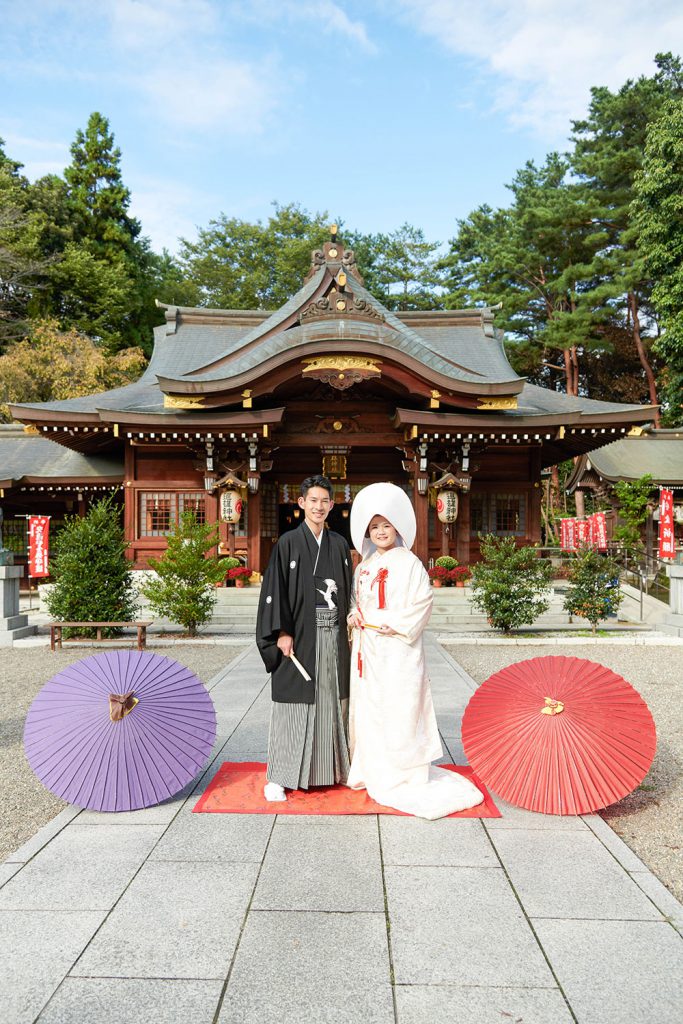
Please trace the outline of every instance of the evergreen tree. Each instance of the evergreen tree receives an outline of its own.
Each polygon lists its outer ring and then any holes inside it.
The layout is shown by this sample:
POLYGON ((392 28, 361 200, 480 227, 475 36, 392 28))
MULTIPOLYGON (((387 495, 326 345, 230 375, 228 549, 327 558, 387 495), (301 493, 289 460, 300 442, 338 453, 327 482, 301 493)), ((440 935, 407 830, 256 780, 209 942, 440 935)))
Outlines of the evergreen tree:
POLYGON ((109 128, 109 121, 99 113, 95 112, 90 115, 85 131, 78 130, 71 148, 72 163, 64 170, 72 211, 77 224, 76 235, 78 241, 86 241, 105 258, 109 258, 113 250, 121 250, 134 257, 134 244, 140 233, 140 223, 129 216, 130 192, 123 183, 120 166, 121 150, 114 146, 114 137, 109 128))
POLYGON ((563 608, 571 615, 578 615, 591 623, 594 634, 598 623, 617 611, 623 599, 623 595, 619 588, 619 567, 613 559, 603 555, 592 548, 585 548, 576 555, 571 564, 568 588, 563 608))
POLYGON ((181 516, 174 533, 169 536, 167 550, 160 559, 149 558, 149 566, 156 571, 156 577, 144 584, 141 591, 156 612, 185 627, 191 637, 196 636, 198 627, 210 620, 216 602, 215 585, 224 580, 227 570, 224 559, 209 556, 209 551, 218 543, 215 526, 208 524, 199 524, 193 512, 185 511, 181 516))
POLYGON ((648 382, 649 399, 652 404, 658 403, 656 380, 649 358, 649 344, 642 331, 653 311, 650 302, 651 281, 637 246, 637 235, 630 217, 635 175, 641 168, 649 124, 657 119, 666 101, 683 93, 683 70, 680 60, 670 54, 658 54, 655 60, 658 72, 650 78, 643 76, 635 81, 629 80, 615 94, 605 87, 592 89, 588 117, 573 123, 574 135, 573 167, 598 203, 594 220, 606 237, 598 255, 603 279, 599 297, 605 305, 610 305, 630 329, 634 345, 648 382))
MULTIPOLYGON (((46 601, 49 612, 55 619, 65 621, 129 621, 135 618, 137 607, 130 563, 125 556, 127 546, 121 521, 121 513, 116 497, 112 495, 93 504, 85 517, 68 516, 56 544, 56 557, 51 561, 50 570, 54 585, 46 601)), ((84 630, 84 635, 94 636, 94 630, 84 630)), ((117 630, 104 631, 113 636, 117 630)))
POLYGON ((589 195, 569 179, 569 165, 557 154, 551 152, 542 168, 529 161, 509 185, 513 200, 510 208, 494 210, 483 205, 460 224, 445 262, 450 288, 446 303, 450 308, 483 303, 492 306, 502 305, 497 324, 514 337, 508 353, 516 369, 541 385, 558 387, 563 373, 566 392, 575 395, 586 388, 580 372, 580 352, 605 346, 599 328, 602 318, 591 293, 596 284, 595 255, 604 238, 594 227, 589 195))
POLYGON ((179 262, 185 280, 196 287, 201 304, 221 308, 251 308, 274 309, 285 303, 302 285, 311 263, 311 253, 329 239, 329 221, 326 213, 311 214, 294 203, 282 207, 274 203, 274 212, 265 225, 261 222, 251 223, 222 215, 199 231, 196 242, 181 239, 179 262))
POLYGON ((663 333, 654 345, 666 364, 664 392, 666 421, 672 425, 683 423, 683 99, 669 101, 658 120, 650 124, 641 171, 635 177, 635 196, 632 208, 638 248, 648 273, 654 282, 652 301, 659 315, 663 333))
POLYGON ((614 531, 614 538, 622 544, 626 552, 634 557, 641 553, 643 549, 641 530, 647 520, 653 485, 651 474, 646 474, 637 480, 631 481, 620 480, 615 484, 614 489, 619 505, 619 523, 614 531))
POLYGON ((31 303, 35 296, 47 288, 52 259, 42 248, 40 219, 31 208, 31 192, 29 182, 21 173, 21 164, 6 156, 2 139, 0 139, 0 352, 7 341, 21 336, 25 330, 27 317, 31 314, 31 303))
POLYGON ((513 537, 499 537, 488 535, 481 538, 481 548, 482 560, 472 567, 472 598, 474 606, 485 612, 492 626, 506 632, 525 624, 531 624, 549 608, 549 588, 552 575, 552 566, 549 561, 539 558, 537 550, 531 547, 517 547, 513 537))
POLYGON ((65 170, 66 192, 73 228, 72 238, 67 242, 53 276, 56 288, 55 311, 64 325, 75 327, 101 341, 111 352, 132 345, 142 345, 146 352, 150 349, 152 325, 163 321, 153 304, 149 286, 154 278, 154 267, 148 241, 140 236, 140 223, 129 215, 130 192, 123 182, 120 165, 121 153, 109 128, 108 120, 95 111, 90 117, 85 131, 79 130, 71 147, 72 162, 65 170))
POLYGON ((380 234, 376 236, 377 253, 374 261, 372 285, 384 305, 393 310, 412 310, 440 308, 443 304, 438 290, 442 282, 443 274, 440 268, 438 253, 441 243, 427 241, 422 230, 405 222, 400 228, 388 234, 380 234))

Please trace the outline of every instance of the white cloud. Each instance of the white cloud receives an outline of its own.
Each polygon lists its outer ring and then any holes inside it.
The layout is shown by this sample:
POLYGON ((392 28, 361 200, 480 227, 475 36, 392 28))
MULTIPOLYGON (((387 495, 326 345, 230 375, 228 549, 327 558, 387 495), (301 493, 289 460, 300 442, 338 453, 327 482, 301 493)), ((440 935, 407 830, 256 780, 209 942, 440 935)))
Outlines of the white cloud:
POLYGON ((194 238, 197 226, 189 211, 203 209, 207 204, 219 207, 218 199, 174 181, 166 179, 133 175, 131 182, 131 214, 141 221, 143 234, 151 239, 153 249, 159 253, 163 247, 172 252, 176 252, 179 237, 194 238))
POLYGON ((234 132, 242 134, 258 133, 263 130, 267 116, 277 104, 277 97, 267 65, 259 67, 245 62, 208 61, 200 65, 185 63, 183 67, 155 67, 139 76, 137 84, 165 121, 184 129, 203 131, 213 128, 222 134, 234 132))
POLYGON ((61 174, 70 161, 69 146, 61 141, 55 141, 30 137, 11 130, 2 130, 6 152, 23 164, 23 172, 31 181, 48 174, 61 174))
POLYGON ((529 128, 543 138, 555 142, 568 136, 571 119, 584 116, 590 97, 590 87, 599 84, 618 89, 627 79, 654 72, 653 58, 657 51, 683 52, 683 8, 678 0, 602 0, 575 0, 570 4, 547 0, 413 0, 394 0, 404 17, 416 30, 435 40, 453 54, 471 58, 477 71, 491 79, 492 107, 504 113, 512 126, 529 128))
POLYGON ((250 61, 232 54, 229 26, 221 23, 222 5, 204 0, 114 0, 106 9, 112 42, 120 54, 119 74, 129 87, 135 89, 157 118, 186 132, 214 130, 224 133, 252 134, 262 131, 272 110, 278 105, 282 90, 278 83, 272 61, 267 58, 250 61))
POLYGON ((192 39, 192 34, 202 37, 216 28, 216 9, 206 0, 109 0, 108 9, 114 38, 122 47, 147 49, 151 46, 153 51, 170 43, 176 42, 185 48, 192 39))
POLYGON ((245 2, 235 4, 234 8, 239 15, 260 23, 268 22, 272 24, 283 20, 305 24, 314 34, 322 32, 349 40, 368 53, 377 53, 377 48, 369 36, 364 21, 352 20, 341 6, 333 0, 277 0, 245 0, 245 2))

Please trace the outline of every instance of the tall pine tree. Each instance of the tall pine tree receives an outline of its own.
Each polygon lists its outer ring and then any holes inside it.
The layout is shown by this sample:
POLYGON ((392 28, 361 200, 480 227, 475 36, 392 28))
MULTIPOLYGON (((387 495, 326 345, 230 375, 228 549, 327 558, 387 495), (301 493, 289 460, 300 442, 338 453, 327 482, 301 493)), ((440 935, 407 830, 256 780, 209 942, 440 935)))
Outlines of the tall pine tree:
POLYGON ((664 410, 667 422, 673 425, 683 423, 683 99, 669 101, 658 120, 650 125, 641 170, 635 177, 635 196, 632 208, 638 248, 646 269, 653 280, 652 301, 661 319, 662 333, 656 343, 656 348, 665 361, 664 410))

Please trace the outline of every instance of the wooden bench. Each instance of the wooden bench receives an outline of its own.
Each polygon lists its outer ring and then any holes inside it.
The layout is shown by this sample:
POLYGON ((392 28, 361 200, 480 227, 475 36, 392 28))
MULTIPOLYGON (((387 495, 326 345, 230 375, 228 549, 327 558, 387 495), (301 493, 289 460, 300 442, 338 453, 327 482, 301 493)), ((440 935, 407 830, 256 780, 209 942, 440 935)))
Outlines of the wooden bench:
MULTIPOLYGON (((63 621, 50 623, 50 646, 53 651, 57 648, 62 649, 62 630, 66 628, 96 629, 96 641, 103 642, 120 639, 120 637, 102 637, 102 628, 137 628, 137 650, 145 649, 147 627, 151 625, 153 620, 149 621, 112 622, 74 621, 63 621)), ((77 638, 64 638, 68 643, 68 639, 79 639, 77 638)))

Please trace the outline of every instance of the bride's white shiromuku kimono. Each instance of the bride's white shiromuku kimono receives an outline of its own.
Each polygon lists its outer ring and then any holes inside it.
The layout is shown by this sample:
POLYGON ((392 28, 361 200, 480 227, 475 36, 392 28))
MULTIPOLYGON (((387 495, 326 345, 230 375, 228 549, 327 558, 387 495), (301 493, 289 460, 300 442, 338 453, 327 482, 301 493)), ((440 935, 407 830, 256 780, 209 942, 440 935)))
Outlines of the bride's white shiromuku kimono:
POLYGON ((397 635, 381 635, 368 626, 354 629, 351 662, 350 715, 349 726, 352 761, 347 786, 366 789, 375 802, 432 820, 483 802, 483 794, 463 776, 430 764, 443 755, 425 663, 422 636, 432 610, 432 587, 421 561, 404 546, 395 546, 384 553, 376 550, 355 569, 351 615, 358 608, 369 626, 389 625, 397 635))

